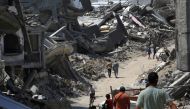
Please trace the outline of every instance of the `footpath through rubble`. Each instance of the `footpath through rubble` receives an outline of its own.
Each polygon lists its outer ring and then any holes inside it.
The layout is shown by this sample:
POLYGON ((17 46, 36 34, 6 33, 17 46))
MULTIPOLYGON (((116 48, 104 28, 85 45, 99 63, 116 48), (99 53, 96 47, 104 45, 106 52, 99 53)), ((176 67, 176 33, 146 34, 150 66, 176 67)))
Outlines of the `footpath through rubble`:
MULTIPOLYGON (((148 56, 136 56, 138 57, 133 57, 133 58, 124 62, 120 63, 119 73, 119 77, 117 78, 114 77, 114 73, 112 71, 112 77, 110 78, 106 75, 107 78, 100 79, 99 81, 95 81, 92 83, 95 87, 96 95, 95 105, 97 106, 102 102, 105 100, 105 96, 107 93, 111 93, 110 91, 110 87, 111 85, 113 89, 116 89, 120 87, 120 86, 124 86, 133 87, 133 85, 131 84, 135 83, 136 78, 145 71, 146 71, 155 67, 159 63, 156 59, 152 60, 154 59, 149 60, 147 57, 148 56)), ((73 105, 73 109, 80 109, 79 107, 83 107, 87 109, 89 104, 89 95, 86 96, 82 96, 78 98, 74 98, 70 100, 73 102, 72 107, 73 105)), ((80 108, 82 109, 84 108, 80 108)))
MULTIPOLYGON (((169 59, 164 50, 170 45, 173 44, 175 33, 175 9, 173 0, 155 0, 152 7, 148 5, 136 4, 132 4, 129 2, 114 3, 110 2, 105 6, 98 5, 92 12, 92 7, 89 0, 82 0, 67 2, 67 0, 56 0, 56 3, 51 0, 34 1, 26 0, 29 4, 23 7, 23 16, 19 16, 23 22, 25 28, 18 23, 18 30, 25 29, 25 35, 19 34, 18 42, 21 39, 29 39, 36 43, 31 44, 40 51, 40 58, 45 60, 38 60, 36 55, 26 55, 32 59, 34 59, 42 63, 34 69, 34 67, 24 68, 19 64, 21 71, 13 69, 16 73, 16 80, 14 77, 14 82, 10 81, 6 83, 14 89, 12 94, 7 91, 6 87, 1 88, 4 94, 24 104, 33 108, 54 108, 59 109, 66 105, 70 108, 69 104, 66 99, 71 97, 72 105, 75 109, 88 108, 89 103, 88 88, 91 83, 95 86, 96 96, 95 105, 99 105, 99 103, 105 100, 105 95, 110 92, 110 85, 114 89, 116 89, 122 85, 133 88, 132 82, 140 85, 150 71, 161 72, 161 78, 160 87, 173 87, 165 89, 176 99, 183 99, 179 102, 179 106, 188 105, 184 101, 188 99, 189 95, 187 86, 190 82, 189 78, 190 74, 182 72, 176 71, 175 66, 175 49, 170 49, 169 59), (109 60, 120 62, 119 73, 119 78, 115 78, 112 72, 112 78, 107 78, 107 73, 106 66, 109 60), (157 57, 160 61, 149 59, 146 55, 147 48, 154 49, 157 51, 157 57), (35 33, 33 36, 39 35, 38 39, 33 39, 32 35, 27 37, 27 33, 35 33), (75 5, 77 1, 84 9, 75 5), (19 89, 19 93, 15 93, 14 91, 19 89), (36 34, 36 30, 40 30, 40 32, 36 34)), ((0 11, 5 13, 5 15, 0 15, 3 23, 8 24, 12 24, 12 18, 18 20, 17 14, 0 7, 0 11), (13 17, 12 14, 16 15, 17 17, 13 17), (11 14, 11 16, 5 16, 11 14)), ((22 52, 20 55, 23 56, 21 60, 24 64, 26 60, 25 53, 22 48, 29 50, 24 43, 27 43, 23 41, 17 44, 23 44, 20 48, 22 52)), ((4 65, 2 60, 1 67, 3 73, 10 73, 12 68, 8 65, 4 65), (11 68, 5 71, 4 67, 9 67, 11 68)), ((2 27, 4 33, 0 36, 13 37, 6 31, 10 29, 2 27)), ((4 81, 5 77, 1 75, 1 80, 4 81)), ((17 7, 19 9, 18 13, 22 13, 22 10, 17 7)), ((8 58, 15 58, 11 54, 8 58)), ((16 3, 21 7, 19 2, 16 3)))

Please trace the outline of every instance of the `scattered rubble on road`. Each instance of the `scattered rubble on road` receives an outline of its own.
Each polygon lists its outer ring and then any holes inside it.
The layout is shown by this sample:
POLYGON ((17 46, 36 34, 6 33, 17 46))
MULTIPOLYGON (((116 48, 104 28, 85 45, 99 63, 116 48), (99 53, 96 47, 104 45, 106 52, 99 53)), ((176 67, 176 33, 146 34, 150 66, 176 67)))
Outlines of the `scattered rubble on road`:
MULTIPOLYGON (((1 91, 6 95, 26 105, 37 109, 47 107, 51 109, 51 104, 57 105, 56 109, 58 109, 67 103, 69 109, 70 107, 65 97, 75 97, 87 94, 87 88, 91 81, 95 81, 105 77, 105 67, 107 63, 107 60, 123 62, 137 56, 145 54, 145 50, 149 47, 153 48, 155 45, 157 50, 167 46, 175 39, 175 8, 174 3, 166 1, 155 3, 153 3, 153 7, 148 5, 136 4, 131 4, 127 2, 109 4, 106 6, 100 6, 93 10, 90 0, 83 1, 79 1, 76 3, 58 0, 52 3, 52 0, 28 1, 27 5, 22 4, 21 0, 15 0, 16 6, 12 5, 7 9, 3 4, 0 8, 1 13, 0 18, 1 43, 3 46, 0 67, 1 71, 0 78, 1 91), (11 89, 11 94, 6 89, 11 89), (5 87, 3 87, 3 83, 8 85, 5 87)), ((189 85, 189 73, 182 73, 178 71, 169 71, 165 78, 162 78, 162 85, 165 87, 174 87, 177 85, 189 85)), ((168 58, 165 53, 161 52, 157 55, 163 61, 154 69, 150 69, 153 71, 159 72, 166 66, 174 63, 176 57, 174 48, 171 52, 168 58)), ((175 99, 184 98, 185 95, 189 96, 188 90, 188 86, 181 86, 181 87, 169 89, 168 91, 175 99)), ((143 80, 148 72, 143 73, 145 74, 139 76, 138 80, 143 80)))
MULTIPOLYGON (((156 65, 154 69, 150 69, 149 71, 145 72, 137 78, 137 82, 134 84, 134 88, 135 87, 145 88, 146 87, 147 77, 149 73, 153 71, 158 73, 159 77, 160 76, 158 84, 158 87, 166 90, 166 91, 171 97, 173 99, 176 101, 177 105, 179 108, 180 109, 186 106, 188 107, 189 103, 189 83, 189 72, 184 72, 176 69, 176 61, 172 59, 174 58, 172 57, 173 58, 168 57, 168 61, 167 62, 161 61, 160 64, 156 65)), ((172 53, 174 52, 171 52, 170 56, 173 56, 172 53)), ((172 51, 174 50, 172 49, 171 49, 172 51)))

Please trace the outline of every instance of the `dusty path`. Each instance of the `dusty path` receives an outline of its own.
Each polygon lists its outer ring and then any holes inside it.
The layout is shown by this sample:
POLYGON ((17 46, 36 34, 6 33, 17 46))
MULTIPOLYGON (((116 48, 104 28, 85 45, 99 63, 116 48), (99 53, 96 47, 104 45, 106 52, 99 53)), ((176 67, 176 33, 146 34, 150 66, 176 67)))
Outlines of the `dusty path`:
MULTIPOLYGON (((147 70, 152 68, 159 63, 155 60, 150 59, 150 60, 143 56, 139 56, 141 57, 138 57, 129 61, 123 62, 125 63, 120 63, 119 76, 119 78, 115 78, 113 72, 112 74, 112 78, 105 78, 101 79, 98 81, 93 82, 94 87, 95 85, 96 95, 96 99, 94 104, 97 105, 103 101, 105 100, 105 94, 109 93, 110 91, 110 86, 112 86, 114 90, 115 89, 123 85, 124 86, 131 86, 135 81, 138 75, 143 73, 143 71, 147 71, 147 70)), ((74 102, 72 105, 74 107, 76 107, 72 109, 87 109, 89 102, 89 96, 83 96, 78 98, 72 99, 70 100, 74 102)))

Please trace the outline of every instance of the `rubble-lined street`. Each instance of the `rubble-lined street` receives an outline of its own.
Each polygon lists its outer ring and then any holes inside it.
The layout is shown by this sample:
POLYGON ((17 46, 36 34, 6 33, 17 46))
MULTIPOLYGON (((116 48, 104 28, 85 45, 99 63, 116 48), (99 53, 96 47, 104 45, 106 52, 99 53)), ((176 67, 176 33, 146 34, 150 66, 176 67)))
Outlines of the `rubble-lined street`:
POLYGON ((148 109, 152 106, 157 106, 157 108, 186 109, 190 109, 190 93, 189 89, 190 83, 189 36, 190 25, 189 20, 189 10, 190 2, 187 0, 1 0, 0 3, 0 108, 7 109, 98 109, 109 109, 108 107, 119 109, 120 105, 138 109, 148 109), (127 99, 125 103, 121 102, 123 98, 127 99))
MULTIPOLYGON (((123 85, 126 86, 130 87, 134 87, 133 83, 135 83, 137 77, 144 72, 149 70, 150 69, 154 68, 158 63, 161 63, 156 60, 148 60, 147 56, 139 56, 125 62, 120 63, 119 76, 120 77, 116 78, 115 77, 112 71, 112 78, 103 78, 98 81, 95 81, 92 83, 95 87, 96 92, 96 96, 95 105, 99 106, 98 105, 105 100, 105 95, 108 93, 110 93, 110 87, 111 85, 113 89, 116 89, 123 85)), ((75 107, 83 107, 87 109, 89 104, 89 96, 82 96, 78 98, 74 98, 70 99, 75 103, 71 104, 77 109, 79 109, 75 107)), ((106 76, 108 77, 107 74, 106 76)))

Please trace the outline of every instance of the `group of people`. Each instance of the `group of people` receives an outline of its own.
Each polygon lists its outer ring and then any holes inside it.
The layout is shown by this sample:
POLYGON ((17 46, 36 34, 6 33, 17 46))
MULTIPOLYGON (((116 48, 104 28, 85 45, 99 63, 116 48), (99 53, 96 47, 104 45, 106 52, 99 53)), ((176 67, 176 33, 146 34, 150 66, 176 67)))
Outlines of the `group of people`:
MULTIPOLYGON (((153 72, 151 72, 148 76, 148 84, 145 90, 141 91, 141 92, 136 100, 137 100, 136 107, 135 109, 165 109, 165 105, 167 105, 171 108, 169 109, 177 109, 176 105, 174 104, 167 93, 162 89, 158 89, 157 87, 158 77, 157 73, 153 72)), ((134 97, 132 97, 128 96, 125 92, 125 87, 121 86, 123 87, 120 87, 120 92, 115 95, 112 101, 109 94, 106 95, 106 100, 104 104, 103 105, 103 109, 130 109, 130 99, 135 100, 134 97)))
POLYGON ((163 50, 161 47, 160 51, 161 50, 158 56, 156 55, 158 51, 156 46, 150 47, 152 46, 147 46, 146 51, 148 55, 148 59, 151 59, 151 55, 153 52, 153 59, 157 58, 155 59, 159 60, 160 57, 163 61, 166 61, 169 56, 170 56, 170 51, 166 48, 168 47, 163 47, 163 50))
POLYGON ((125 87, 121 86, 123 87, 120 87, 120 92, 115 95, 113 101, 110 97, 110 94, 106 94, 106 100, 102 107, 102 109, 113 109, 115 106, 115 109, 130 109, 130 100, 129 96, 125 93, 125 87))
POLYGON ((150 55, 152 54, 153 51, 153 58, 154 60, 157 50, 155 45, 154 47, 148 46, 146 49, 146 51, 148 55, 148 59, 151 59, 150 55))
POLYGON ((112 68, 115 75, 116 78, 118 78, 118 76, 119 64, 116 60, 113 64, 111 60, 109 60, 107 66, 106 65, 107 68, 108 76, 110 79, 112 70, 112 68))

